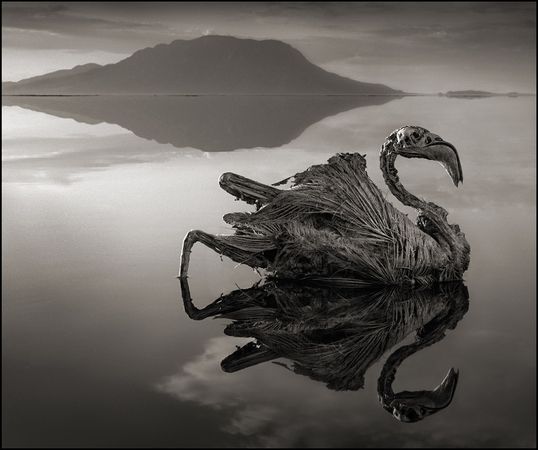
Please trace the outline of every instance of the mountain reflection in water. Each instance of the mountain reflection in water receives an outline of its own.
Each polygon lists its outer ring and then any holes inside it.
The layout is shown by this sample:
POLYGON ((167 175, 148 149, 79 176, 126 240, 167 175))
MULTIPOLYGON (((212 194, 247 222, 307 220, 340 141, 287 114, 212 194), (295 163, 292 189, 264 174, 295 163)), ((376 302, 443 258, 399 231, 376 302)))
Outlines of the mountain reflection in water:
POLYGON ((279 358, 291 360, 291 365, 275 362, 296 373, 324 383, 332 390, 357 390, 364 387, 364 373, 386 352, 415 332, 414 341, 393 351, 385 362, 378 380, 378 394, 382 407, 402 422, 416 422, 447 407, 452 401, 458 381, 458 372, 452 368, 437 389, 393 393, 392 386, 397 369, 406 358, 444 338, 447 330, 454 329, 467 311, 469 305, 467 288, 462 282, 446 283, 418 289, 395 287, 359 289, 338 285, 310 285, 271 281, 245 289, 238 289, 222 297, 200 310, 193 304, 187 280, 180 280, 185 311, 191 319, 199 320, 211 317, 231 319, 223 332, 230 336, 255 338, 222 360, 221 367, 226 372, 233 372, 279 358))
POLYGON ((15 106, 64 118, 70 118, 82 123, 93 124, 104 122, 118 125, 145 139, 154 140, 162 144, 170 144, 178 148, 193 148, 208 152, 229 151, 244 148, 264 147, 269 148, 279 147, 288 143, 302 134, 306 128, 327 117, 355 108, 382 104, 401 97, 387 96, 309 96, 305 95, 283 96, 110 96, 2 96, 2 106, 15 106))

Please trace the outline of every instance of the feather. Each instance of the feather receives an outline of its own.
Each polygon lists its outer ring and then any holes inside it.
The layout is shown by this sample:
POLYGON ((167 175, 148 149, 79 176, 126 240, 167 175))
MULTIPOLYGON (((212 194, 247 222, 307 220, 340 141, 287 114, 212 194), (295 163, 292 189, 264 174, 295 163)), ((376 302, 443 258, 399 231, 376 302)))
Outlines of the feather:
POLYGON ((330 159, 327 164, 314 166, 294 176, 292 189, 282 191, 269 202, 254 213, 228 215, 236 230, 238 240, 242 236, 241 249, 263 252, 263 248, 249 248, 249 236, 264 236, 267 240, 266 250, 272 246, 275 250, 266 268, 277 277, 292 278, 336 277, 357 279, 364 284, 400 284, 413 281, 426 284, 432 281, 435 272, 441 270, 446 261, 446 256, 435 240, 412 223, 409 218, 394 207, 367 176, 365 158, 358 154, 339 154, 330 159))

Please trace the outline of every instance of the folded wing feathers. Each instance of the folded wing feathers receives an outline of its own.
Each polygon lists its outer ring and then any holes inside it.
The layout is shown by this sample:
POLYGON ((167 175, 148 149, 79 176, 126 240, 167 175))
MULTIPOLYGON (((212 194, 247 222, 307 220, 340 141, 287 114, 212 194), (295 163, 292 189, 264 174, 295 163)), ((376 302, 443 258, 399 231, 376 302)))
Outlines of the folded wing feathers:
POLYGON ((367 175, 365 158, 358 154, 339 154, 329 160, 328 164, 313 166, 306 171, 295 175, 293 188, 282 192, 268 204, 255 213, 243 215, 234 225, 240 230, 269 237, 272 242, 261 245, 264 249, 280 247, 280 261, 275 261, 274 265, 277 269, 279 263, 286 265, 285 259, 292 261, 300 256, 313 259, 320 258, 319 265, 331 263, 343 272, 348 270, 370 281, 385 284, 397 284, 408 272, 410 278, 427 281, 428 274, 438 258, 439 252, 437 243, 413 224, 409 218, 390 204, 367 175), (317 226, 321 216, 324 221, 322 226, 317 226))

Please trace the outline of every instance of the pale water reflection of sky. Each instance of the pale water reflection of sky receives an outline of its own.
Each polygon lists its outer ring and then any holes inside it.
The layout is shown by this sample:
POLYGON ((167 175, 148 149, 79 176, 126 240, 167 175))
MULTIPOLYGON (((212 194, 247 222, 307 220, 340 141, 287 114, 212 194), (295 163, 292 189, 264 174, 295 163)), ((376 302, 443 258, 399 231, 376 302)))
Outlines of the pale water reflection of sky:
MULTIPOLYGON (((187 164, 206 166, 228 164, 236 171, 245 163, 245 172, 252 162, 260 168, 274 168, 265 176, 266 169, 260 173, 261 181, 274 182, 303 169, 306 165, 321 163, 336 152, 360 152, 367 155, 369 174, 379 186, 384 185, 377 166, 379 147, 389 132, 403 124, 419 124, 444 137, 459 149, 465 183, 456 191, 441 167, 427 161, 399 159, 397 164, 405 184, 419 194, 433 194, 441 203, 450 206, 452 202, 476 207, 490 203, 531 204, 535 198, 535 130, 532 124, 535 119, 535 98, 496 98, 473 100, 430 98, 399 98, 382 105, 365 106, 328 117, 308 127, 300 136, 278 149, 259 149, 221 154, 204 153, 193 148, 178 148, 138 138, 117 125, 105 123, 90 125, 14 107, 3 107, 3 180, 8 181, 71 183, 89 171, 102 170, 118 165, 165 161, 181 166, 185 158, 194 159, 187 164), (282 171, 277 171, 278 163, 285 160, 282 171), (26 123, 32 123, 32 131, 25 130, 26 123), (480 118, 470 123, 465 117, 480 118)), ((206 133, 207 126, 201 122, 191 136, 206 133)), ((223 146, 227 137, 223 136, 223 146)))
MULTIPOLYGON (((104 123, 92 125, 12 107, 3 107, 3 290, 4 378, 10 387, 3 400, 9 409, 8 428, 10 442, 60 444, 215 445, 216 441, 228 445, 468 446, 535 446, 535 225, 535 98, 463 100, 432 97, 403 99, 343 112, 308 127, 299 137, 282 147, 212 153, 158 143, 132 135, 127 129, 104 123), (181 240, 189 229, 197 228, 217 234, 231 231, 221 218, 227 212, 251 209, 218 188, 218 176, 230 170, 266 182, 273 182, 325 160, 337 151, 358 151, 367 155, 369 175, 386 192, 378 166, 378 150, 385 136, 395 128, 409 122, 420 124, 449 140, 459 149, 464 175, 464 186, 455 188, 441 166, 424 161, 402 160, 397 163, 406 187, 449 209, 449 221, 460 225, 471 245, 471 266, 465 277, 470 296, 470 311, 444 340, 411 357, 400 368, 395 389, 424 389, 434 387, 452 366, 460 369, 460 381, 453 403, 446 410, 411 426, 397 422, 377 404, 375 384, 381 365, 375 364, 366 374, 364 391, 336 392, 269 362, 231 375, 220 371, 220 361, 244 341, 223 336, 224 321, 191 322, 182 311, 176 278, 181 240)), ((191 291, 200 306, 238 287, 249 287, 259 275, 201 247, 196 247, 191 266, 191 291)))
MULTIPOLYGON (((269 363, 232 374, 225 374, 220 368, 220 361, 235 349, 233 345, 242 345, 248 341, 243 339, 232 340, 228 337, 218 337, 208 341, 202 354, 183 365, 177 374, 164 379, 155 386, 157 390, 171 395, 182 401, 195 402, 221 412, 224 416, 222 429, 231 434, 243 436, 248 445, 267 447, 287 447, 297 445, 308 447, 352 446, 358 443, 363 447, 420 446, 425 442, 434 447, 473 447, 486 446, 494 441, 488 430, 489 424, 462 419, 456 406, 411 427, 398 423, 380 407, 373 388, 381 370, 381 364, 375 363, 366 374, 367 391, 337 392, 328 390, 324 384, 287 371, 282 367, 269 363)), ((397 379, 398 389, 416 390, 433 388, 442 378, 452 362, 457 361, 464 377, 453 403, 464 406, 467 417, 479 417, 482 410, 489 407, 496 408, 495 399, 483 397, 477 387, 482 380, 470 373, 470 368, 458 354, 466 351, 463 342, 477 340, 470 330, 462 331, 457 330, 452 333, 461 333, 450 342, 440 344, 405 363, 406 378, 403 384, 397 379)), ((496 433, 511 435, 521 426, 516 421, 498 420, 496 433)), ((514 446, 526 445, 526 438, 522 436, 520 440, 511 438, 514 446)), ((506 360, 507 366, 514 362, 506 360)), ((525 384, 531 379, 522 379, 525 384)))

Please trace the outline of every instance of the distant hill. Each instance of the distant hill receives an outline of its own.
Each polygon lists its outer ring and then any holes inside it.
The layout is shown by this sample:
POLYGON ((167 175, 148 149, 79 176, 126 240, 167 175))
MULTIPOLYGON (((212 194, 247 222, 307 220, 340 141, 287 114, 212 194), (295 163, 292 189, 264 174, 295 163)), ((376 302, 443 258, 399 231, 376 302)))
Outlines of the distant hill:
POLYGON ((498 95, 494 93, 485 91, 473 90, 463 90, 459 91, 448 91, 445 95, 449 97, 458 96, 465 96, 482 97, 486 97, 498 95))
POLYGON ((169 44, 163 44, 140 50, 118 63, 105 65, 89 64, 15 82, 2 83, 3 94, 32 95, 122 94, 358 94, 397 95, 403 93, 381 84, 360 82, 331 73, 310 62, 296 49, 282 41, 243 39, 226 36, 206 36, 190 40, 177 40, 169 44))
POLYGON ((102 66, 98 64, 90 63, 88 64, 75 66, 71 69, 58 70, 50 73, 25 79, 18 82, 6 82, 2 83, 2 88, 12 89, 20 89, 25 87, 47 83, 51 80, 61 80, 65 78, 63 77, 81 74, 102 66))
POLYGON ((524 95, 529 95, 527 94, 522 94, 517 92, 499 93, 494 93, 486 91, 472 90, 462 90, 460 91, 449 91, 444 94, 440 93, 439 95, 443 96, 452 97, 490 97, 501 96, 516 97, 524 95))

